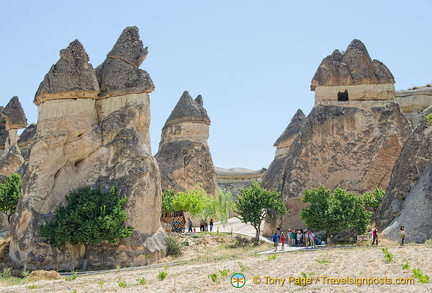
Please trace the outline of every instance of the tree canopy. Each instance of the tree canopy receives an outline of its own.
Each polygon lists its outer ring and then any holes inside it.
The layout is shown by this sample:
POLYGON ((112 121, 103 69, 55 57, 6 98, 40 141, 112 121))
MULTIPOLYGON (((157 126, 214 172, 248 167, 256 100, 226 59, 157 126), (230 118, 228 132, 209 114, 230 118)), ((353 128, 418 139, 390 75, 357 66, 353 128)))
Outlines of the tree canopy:
POLYGON ((338 188, 333 191, 328 190, 322 186, 315 189, 309 189, 305 191, 302 202, 311 204, 301 210, 300 214, 307 227, 314 230, 324 230, 329 234, 336 233, 354 227, 360 234, 364 233, 368 224, 370 223, 372 212, 366 210, 365 202, 375 205, 375 200, 368 196, 362 197, 338 188))
POLYGON ((70 192, 66 197, 67 204, 56 208, 54 215, 54 219, 39 227, 39 232, 40 236, 46 239, 45 241, 54 247, 60 248, 67 243, 74 245, 81 244, 85 245, 84 263, 83 268, 85 269, 87 261, 88 245, 95 245, 104 241, 115 243, 118 239, 125 238, 131 235, 133 228, 124 226, 128 216, 125 210, 127 202, 127 197, 119 197, 117 188, 113 187, 107 192, 100 189, 91 189, 89 185, 70 192))
POLYGON ((0 184, 0 212, 3 212, 7 217, 9 224, 12 215, 16 209, 19 199, 21 195, 22 181, 21 176, 15 173, 10 176, 6 178, 4 182, 0 184))
POLYGON ((237 217, 244 223, 250 223, 255 228, 256 232, 255 240, 258 241, 260 234, 260 225, 266 216, 284 215, 288 212, 282 200, 280 193, 267 190, 261 187, 259 182, 253 182, 251 187, 248 187, 241 190, 239 196, 237 196, 237 201, 235 206, 235 210, 238 215, 237 217))

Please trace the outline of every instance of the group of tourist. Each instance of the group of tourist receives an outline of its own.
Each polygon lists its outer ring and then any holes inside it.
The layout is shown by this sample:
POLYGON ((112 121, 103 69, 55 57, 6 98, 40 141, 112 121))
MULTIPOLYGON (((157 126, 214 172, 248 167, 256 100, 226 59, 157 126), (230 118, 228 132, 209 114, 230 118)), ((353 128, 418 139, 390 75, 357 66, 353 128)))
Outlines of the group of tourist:
MULTIPOLYGON (((200 224, 200 231, 212 231, 213 229, 214 222, 213 219, 210 219, 210 224, 207 223, 202 221, 200 224)), ((192 220, 189 217, 188 219, 188 232, 192 232, 193 226, 192 220)))
POLYGON ((313 232, 309 229, 289 229, 285 235, 279 227, 277 230, 272 237, 272 240, 274 244, 275 250, 276 252, 280 242, 282 251, 285 247, 285 242, 289 246, 300 246, 307 247, 316 248, 317 238, 313 232))
MULTIPOLYGON (((400 245, 403 246, 405 242, 405 239, 407 235, 404 226, 400 226, 399 232, 399 236, 401 240, 401 241, 400 245)), ((373 228, 371 233, 372 235, 372 241, 371 245, 378 245, 379 236, 376 228, 373 228)))

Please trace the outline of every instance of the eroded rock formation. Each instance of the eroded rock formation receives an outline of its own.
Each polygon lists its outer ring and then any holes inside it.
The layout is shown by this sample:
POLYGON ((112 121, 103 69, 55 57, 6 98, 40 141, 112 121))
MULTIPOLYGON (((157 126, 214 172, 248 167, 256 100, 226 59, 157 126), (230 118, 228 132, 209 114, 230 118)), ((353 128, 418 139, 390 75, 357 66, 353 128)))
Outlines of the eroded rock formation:
POLYGON ((413 130, 415 128, 423 117, 422 112, 429 107, 432 106, 432 84, 428 84, 425 86, 420 87, 416 87, 406 90, 396 91, 395 96, 395 101, 399 104, 402 111, 411 123, 413 130))
POLYGON ((290 228, 298 228, 304 226, 298 214, 304 206, 301 199, 306 189, 322 186, 331 189, 339 187, 358 194, 378 188, 387 188, 393 166, 410 132, 410 125, 394 101, 394 79, 383 63, 371 60, 363 44, 355 39, 344 54, 336 52, 324 59, 313 78, 311 87, 316 93, 315 105, 299 134, 290 147, 285 157, 278 180, 263 179, 263 187, 280 191, 291 213, 284 217, 279 217, 266 222, 265 233, 270 234, 275 227, 290 228))
POLYGON ((5 108, 1 109, 0 128, 0 143, 2 143, 2 151, 0 154, 0 176, 9 176, 17 170, 23 163, 24 159, 18 146, 18 130, 27 127, 27 119, 19 99, 15 96, 8 103, 5 108))
POLYGON ((159 165, 162 178, 162 189, 177 192, 193 189, 198 184, 202 184, 203 189, 209 194, 215 195, 217 188, 216 175, 208 143, 210 119, 203 105, 202 97, 198 96, 194 101, 186 90, 185 91, 167 120, 163 128, 158 152, 155 157, 159 165))
POLYGON ((289 154, 289 149, 303 127, 306 120, 306 116, 304 115, 303 111, 299 109, 294 116, 284 131, 274 144, 276 148, 276 153, 274 159, 268 168, 263 178, 264 186, 270 186, 277 189, 276 185, 282 182, 283 167, 283 163, 287 154, 289 154))
POLYGON ((217 181, 219 188, 223 189, 230 192, 231 194, 236 195, 240 194, 240 190, 251 186, 253 181, 261 181, 266 171, 265 167, 260 170, 254 170, 243 168, 232 168, 228 169, 217 167, 215 167, 217 181))
POLYGON ((399 157, 394 166, 386 193, 381 205, 378 210, 375 220, 378 229, 381 230, 391 225, 388 231, 392 231, 389 235, 394 238, 395 235, 394 230, 400 228, 396 225, 407 225, 409 229, 416 232, 412 233, 413 239, 425 241, 424 235, 431 235, 432 227, 430 223, 431 216, 424 208, 431 209, 431 192, 427 190, 432 188, 430 182, 430 167, 432 163, 432 124, 425 119, 424 116, 432 113, 432 106, 424 111, 417 127, 409 137, 403 148, 399 157))
POLYGON ((65 196, 72 190, 85 185, 106 189, 116 184, 120 193, 128 197, 127 211, 130 216, 126 224, 135 228, 131 237, 121 240, 119 244, 102 244, 91 248, 89 252, 88 265, 94 268, 111 267, 117 265, 125 266, 146 264, 158 259, 165 254, 164 233, 160 225, 161 192, 159 171, 155 159, 151 156, 149 134, 150 113, 149 104, 149 83, 139 86, 127 83, 122 71, 111 73, 107 64, 115 60, 119 68, 126 67, 130 69, 127 73, 145 74, 149 78, 148 74, 138 68, 142 61, 141 57, 144 50, 136 27, 128 27, 123 32, 113 50, 118 59, 113 59, 110 54, 99 70, 97 76, 81 43, 75 39, 66 49, 60 51, 60 60, 50 69, 35 95, 35 103, 39 109, 37 128, 23 180, 23 194, 12 220, 10 257, 18 265, 25 265, 30 269, 51 269, 68 270, 81 266, 84 248, 78 245, 74 246, 67 245, 61 249, 52 248, 38 236, 38 227, 51 218, 56 207, 65 203, 65 196), (99 97, 104 86, 103 98, 99 97), (128 60, 136 60, 132 65, 128 60), (108 79, 110 86, 105 85, 108 79))

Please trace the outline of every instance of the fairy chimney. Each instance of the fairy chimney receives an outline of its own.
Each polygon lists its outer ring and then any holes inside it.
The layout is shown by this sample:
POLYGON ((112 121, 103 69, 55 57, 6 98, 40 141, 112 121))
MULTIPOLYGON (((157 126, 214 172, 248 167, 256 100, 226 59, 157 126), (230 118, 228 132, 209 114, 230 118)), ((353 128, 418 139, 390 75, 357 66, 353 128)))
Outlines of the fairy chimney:
POLYGON ((209 194, 215 194, 217 189, 216 175, 208 143, 210 119, 203 105, 203 99, 199 95, 194 101, 187 91, 185 91, 167 120, 163 128, 158 152, 155 157, 158 162, 162 178, 162 190, 172 190, 176 192, 193 189, 197 184, 201 184, 204 190, 209 194))

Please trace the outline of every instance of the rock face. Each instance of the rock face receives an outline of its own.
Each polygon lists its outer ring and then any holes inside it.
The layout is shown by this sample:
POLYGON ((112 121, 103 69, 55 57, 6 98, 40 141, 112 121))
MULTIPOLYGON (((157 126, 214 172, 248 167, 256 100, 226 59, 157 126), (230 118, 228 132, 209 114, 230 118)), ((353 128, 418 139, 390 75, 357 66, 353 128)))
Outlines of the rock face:
POLYGON ((219 188, 228 191, 234 195, 240 194, 240 190, 251 186, 253 181, 261 181, 266 171, 265 167, 260 170, 253 170, 242 168, 236 168, 226 169, 218 167, 215 167, 216 177, 217 175, 217 181, 219 188))
POLYGON ((107 58, 101 65, 96 68, 96 73, 100 86, 100 91, 99 96, 103 97, 110 96, 119 96, 132 93, 151 93, 154 89, 154 85, 149 74, 145 71, 138 68, 141 65, 148 53, 147 47, 143 49, 143 44, 139 37, 138 28, 134 27, 129 27, 120 36, 112 50, 108 53, 107 58))
POLYGON ((306 189, 324 186, 329 189, 340 188, 359 194, 379 188, 386 188, 389 181, 392 168, 410 132, 410 125, 394 101, 393 78, 382 63, 371 61, 366 49, 360 41, 354 40, 343 55, 337 52, 323 60, 314 77, 311 86, 316 92, 315 105, 300 132, 291 145, 281 165, 279 174, 263 177, 263 187, 280 191, 291 213, 286 216, 266 221, 264 233, 271 234, 275 227, 290 228, 301 228, 303 224, 298 213, 305 205, 300 201, 306 189), (349 94, 342 99, 340 92, 349 94), (350 99, 350 93, 354 93, 354 100, 350 99), (388 88, 384 92, 382 85, 388 88))
POLYGON ((44 102, 50 100, 85 98, 96 98, 100 90, 92 65, 88 63, 89 58, 82 44, 78 40, 74 40, 66 49, 60 50, 60 58, 56 64, 51 67, 51 68, 40 85, 35 96, 34 103, 38 106, 44 102))
MULTIPOLYGON (((423 210, 424 207, 430 204, 427 199, 430 193, 424 197, 419 193, 426 188, 432 188, 423 185, 425 183, 418 183, 422 177, 424 177, 432 161, 432 150, 430 146, 432 145, 432 124, 423 117, 416 128, 410 136, 404 146, 399 157, 394 166, 389 184, 387 188, 385 196, 377 212, 375 220, 378 229, 382 230, 394 221, 402 222, 402 214, 405 210, 413 209, 423 210)), ((416 232, 411 234, 416 234, 420 231, 428 230, 429 235, 431 232, 432 225, 427 225, 415 230, 416 232)), ((426 215, 418 213, 413 215, 411 222, 416 219, 419 224, 423 221, 420 219, 426 215)), ((432 113, 432 106, 424 111, 422 116, 432 113)), ((390 230, 395 230, 395 226, 390 230)), ((430 217, 427 218, 430 223, 430 217)))
POLYGON ((210 120, 204 107, 202 97, 198 96, 194 101, 187 91, 185 91, 166 122, 163 128, 158 152, 155 157, 159 165, 162 178, 162 190, 172 190, 176 192, 193 189, 197 184, 202 184, 203 189, 209 194, 214 195, 217 190, 216 175, 208 143, 210 120))
POLYGON ((394 77, 385 65, 379 61, 371 59, 364 44, 358 40, 353 40, 348 47, 344 54, 337 50, 330 55, 323 59, 312 80, 311 90, 315 91, 315 104, 331 103, 343 101, 361 101, 394 100, 394 77))
MULTIPOLYGON (((30 269, 51 269, 68 270, 81 267, 84 250, 80 245, 72 246, 68 244, 61 249, 52 248, 38 236, 38 227, 52 217, 56 207, 65 203, 65 196, 72 190, 85 185, 106 189, 116 184, 120 193, 127 196, 129 200, 126 208, 129 218, 126 224, 135 228, 131 237, 121 240, 119 244, 101 244, 90 248, 88 260, 89 267, 96 268, 137 265, 143 265, 158 259, 165 254, 164 233, 160 225, 161 193, 159 172, 156 161, 151 155, 149 135, 150 114, 148 93, 132 86, 128 93, 128 84, 123 85, 122 95, 99 98, 99 87, 96 76, 83 47, 78 41, 73 41, 69 47, 61 51, 60 59, 50 70, 41 84, 35 98, 39 113, 37 127, 23 179, 23 194, 12 220, 10 257, 18 265, 25 265, 30 269), (53 80, 57 77, 69 81, 53 80)), ((136 27, 127 27, 119 39, 123 44, 113 48, 128 47, 124 42, 125 36, 137 33, 136 27)), ((105 70, 99 77, 100 81, 104 79, 105 70)), ((123 80, 124 76, 117 76, 119 81, 123 80)))
POLYGON ((422 118, 422 112, 429 107, 432 106, 432 84, 427 84, 426 86, 420 87, 415 87, 411 89, 398 91, 395 94, 395 101, 399 104, 402 111, 411 123, 413 129, 417 126, 422 118))
POLYGON ((263 178, 266 186, 272 186, 274 187, 277 183, 282 182, 283 167, 283 163, 287 154, 289 154, 290 147, 296 138, 303 127, 306 120, 306 117, 303 112, 299 109, 291 120, 287 127, 281 135, 276 141, 273 146, 277 148, 274 160, 273 160, 263 178))
POLYGON ((400 241, 398 232, 401 226, 404 226, 407 234, 406 241, 411 242, 422 243, 432 238, 432 224, 431 220, 432 216, 432 186, 431 182, 432 172, 432 160, 413 186, 408 194, 404 195, 405 198, 399 214, 385 230, 380 235, 395 241, 400 241))
POLYGON ((2 151, 0 154, 0 175, 5 176, 9 176, 17 170, 23 163, 24 159, 18 147, 18 130, 27 127, 27 119, 19 99, 15 95, 9 102, 6 107, 1 109, 0 128, 0 141, 2 144, 2 151))

